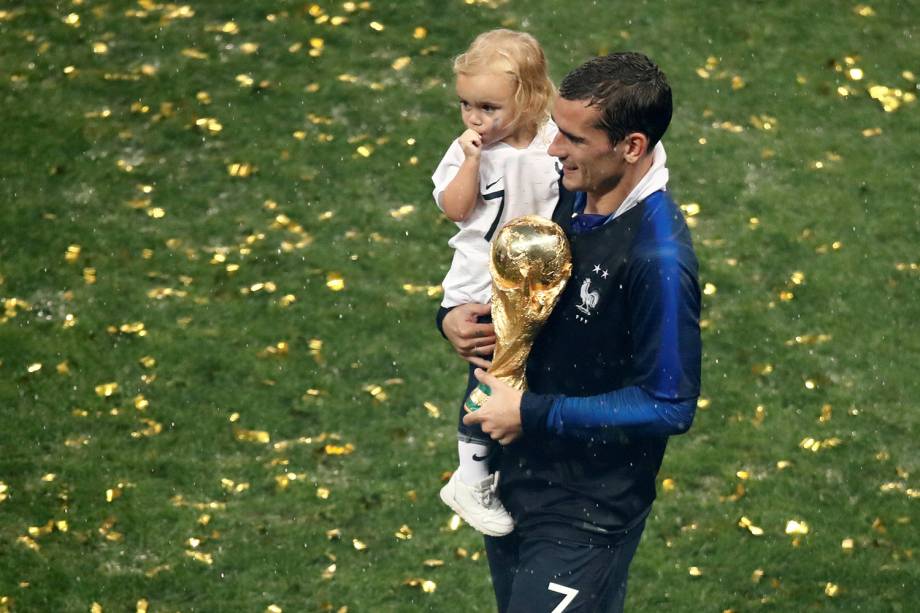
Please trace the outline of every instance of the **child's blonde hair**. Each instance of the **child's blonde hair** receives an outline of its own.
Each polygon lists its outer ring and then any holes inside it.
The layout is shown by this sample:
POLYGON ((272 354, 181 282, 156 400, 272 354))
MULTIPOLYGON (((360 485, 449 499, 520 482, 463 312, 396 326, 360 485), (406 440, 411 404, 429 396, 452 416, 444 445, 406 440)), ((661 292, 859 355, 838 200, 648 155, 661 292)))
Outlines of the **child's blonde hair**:
POLYGON ((504 29, 497 29, 483 33, 476 37, 466 52, 456 57, 453 64, 454 74, 472 75, 490 72, 509 75, 515 81, 514 110, 511 126, 537 127, 549 118, 551 102, 556 90, 548 74, 547 62, 538 41, 531 34, 504 29))

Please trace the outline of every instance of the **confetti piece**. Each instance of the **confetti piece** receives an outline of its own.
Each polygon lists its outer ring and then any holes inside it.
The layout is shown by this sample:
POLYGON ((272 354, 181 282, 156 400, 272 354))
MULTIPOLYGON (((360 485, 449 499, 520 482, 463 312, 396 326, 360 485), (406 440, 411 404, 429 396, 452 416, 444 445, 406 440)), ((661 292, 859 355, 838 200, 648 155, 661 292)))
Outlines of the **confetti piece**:
POLYGON ((788 520, 785 529, 785 533, 789 535, 796 535, 796 536, 808 534, 810 528, 806 522, 797 520, 788 520))
POLYGON ((186 550, 185 553, 187 556, 197 561, 206 565, 213 565, 213 558, 212 554, 208 553, 191 550, 186 550))
POLYGON ((700 577, 703 575, 703 571, 698 567, 696 566, 692 566, 688 568, 688 572, 691 577, 700 577))
POLYGON ((742 516, 737 525, 742 528, 747 530, 751 534, 755 536, 763 536, 765 531, 761 528, 753 524, 750 519, 745 516, 742 516))
POLYGON ((332 272, 327 274, 326 284, 327 288, 335 292, 341 291, 345 289, 345 283, 344 279, 340 273, 332 272))
POLYGON ((410 540, 413 535, 411 528, 410 529, 408 525, 404 524, 394 533, 395 537, 400 540, 410 540))
POLYGON ((119 387, 118 383, 112 382, 110 383, 104 383, 96 386, 95 389, 96 394, 101 397, 111 397, 114 393, 118 391, 119 387))
POLYGON ((233 427, 233 433, 236 440, 244 442, 252 442, 262 444, 268 444, 270 441, 270 436, 268 432, 259 430, 250 430, 238 427, 233 427))
POLYGON ((392 64, 393 70, 400 71, 407 67, 411 62, 411 58, 407 56, 403 56, 396 59, 392 64))
POLYGON ((0 503, 1 503, 8 499, 9 495, 9 488, 7 484, 1 481, 0 482, 0 503))
POLYGON ((668 492, 673 492, 676 488, 676 483, 674 479, 670 478, 665 478, 662 482, 662 490, 667 493, 668 492))
POLYGON ((839 593, 839 585, 829 582, 825 583, 824 591, 825 595, 831 598, 836 597, 839 593))
POLYGON ((441 413, 439 407, 430 402, 427 401, 422 404, 429 416, 429 417, 437 419, 441 417, 441 413))
POLYGON ((357 539, 353 539, 352 542, 353 548, 358 551, 363 551, 367 549, 367 545, 363 542, 357 539))
POLYGON ((423 593, 434 593, 437 587, 436 583, 433 581, 420 578, 411 578, 405 580, 402 584, 409 587, 420 588, 423 593))
POLYGON ((348 443, 343 446, 330 444, 324 445, 323 451, 326 455, 331 456, 349 455, 354 452, 355 448, 353 444, 348 443))

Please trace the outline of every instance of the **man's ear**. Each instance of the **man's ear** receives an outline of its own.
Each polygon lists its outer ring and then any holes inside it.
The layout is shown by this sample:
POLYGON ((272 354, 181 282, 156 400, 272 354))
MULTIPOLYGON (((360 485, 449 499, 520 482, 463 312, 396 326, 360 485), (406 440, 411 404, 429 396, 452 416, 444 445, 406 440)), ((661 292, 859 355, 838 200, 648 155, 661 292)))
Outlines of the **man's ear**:
POLYGON ((639 132, 634 132, 626 135, 624 142, 625 146, 623 151, 624 159, 627 163, 634 164, 644 157, 648 149, 648 145, 649 141, 647 135, 639 132))

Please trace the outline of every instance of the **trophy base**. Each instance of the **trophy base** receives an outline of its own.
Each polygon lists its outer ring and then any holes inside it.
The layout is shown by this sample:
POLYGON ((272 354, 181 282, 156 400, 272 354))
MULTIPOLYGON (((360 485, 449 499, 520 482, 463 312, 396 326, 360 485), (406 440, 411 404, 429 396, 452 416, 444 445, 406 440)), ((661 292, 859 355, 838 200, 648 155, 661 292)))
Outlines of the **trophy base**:
POLYGON ((479 409, 491 393, 491 389, 487 385, 480 383, 470 394, 464 404, 464 407, 467 412, 473 412, 479 409))

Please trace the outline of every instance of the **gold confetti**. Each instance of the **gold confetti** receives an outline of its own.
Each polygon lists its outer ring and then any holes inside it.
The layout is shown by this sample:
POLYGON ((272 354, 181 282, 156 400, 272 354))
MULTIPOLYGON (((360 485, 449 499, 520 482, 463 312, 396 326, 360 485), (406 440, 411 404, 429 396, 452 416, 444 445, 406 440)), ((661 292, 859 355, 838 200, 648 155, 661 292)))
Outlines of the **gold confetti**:
POLYGON ((96 269, 92 267, 87 267, 83 269, 82 273, 85 284, 90 285, 95 284, 97 280, 96 273, 96 269))
POLYGON ((829 582, 825 583, 824 591, 825 595, 831 598, 836 597, 839 592, 839 585, 829 582))
POLYGON ((268 444, 270 441, 270 435, 268 432, 259 430, 251 430, 233 426, 233 433, 236 440, 244 442, 251 442, 263 444, 268 444))
POLYGON ((232 163, 227 166, 228 174, 233 177, 238 177, 245 178, 250 176, 254 171, 254 167, 248 163, 232 163))
POLYGON ((404 581, 403 585, 410 587, 416 587, 421 589, 425 593, 434 593, 437 587, 434 581, 417 578, 411 578, 404 581))
POLYGON ((751 520, 745 516, 742 516, 738 523, 738 526, 746 530, 755 536, 763 536, 765 531, 761 528, 753 524, 751 520))
POLYGON ((768 363, 759 363, 753 365, 751 369, 753 373, 757 375, 764 376, 771 374, 774 370, 773 365, 768 363))
POLYGON ((160 434, 162 431, 162 424, 159 423, 151 419, 143 418, 140 420, 146 427, 141 430, 132 432, 130 437, 134 438, 151 437, 160 434))
POLYGON ((353 444, 348 443, 343 446, 330 444, 325 445, 323 450, 325 454, 330 456, 349 455, 354 452, 355 448, 353 444))
POLYGON ((7 484, 1 481, 0 482, 0 503, 1 503, 8 499, 9 495, 9 488, 7 484))
POLYGON ((403 524, 394 535, 397 539, 402 540, 410 540, 413 535, 411 528, 407 525, 403 524))
POLYGON ((207 565, 213 565, 213 558, 212 554, 198 551, 190 550, 186 550, 185 553, 187 556, 197 561, 207 565))
POLYGON ((441 413, 439 407, 434 404, 430 402, 426 401, 423 405, 427 412, 429 417, 437 419, 441 417, 441 413))
POLYGON ((114 393, 118 391, 119 387, 118 383, 112 382, 110 383, 104 383, 96 386, 95 389, 96 394, 101 397, 111 397, 114 393))
POLYGON ((462 519, 458 515, 454 514, 450 517, 447 527, 449 531, 457 531, 462 524, 462 519))
POLYGON ((27 368, 27 372, 31 374, 38 372, 42 369, 42 363, 32 363, 34 364, 30 364, 27 368))
POLYGON ((147 613, 148 611, 149 603, 147 599, 143 598, 138 600, 135 606, 136 609, 135 613, 147 613))
POLYGON ((411 58, 407 56, 403 56, 396 59, 392 64, 392 68, 397 71, 403 70, 405 68, 411 63, 411 58))
POLYGON ((363 551, 367 549, 367 545, 363 542, 357 539, 353 539, 352 542, 353 548, 358 551, 363 551))
POLYGON ((856 14, 862 17, 871 17, 876 15, 875 11, 871 6, 863 4, 858 4, 853 9, 856 14))
POLYGON ((283 611, 281 607, 275 604, 271 604, 266 608, 265 613, 283 613, 283 611))
POLYGON ((316 494, 318 498, 325 500, 329 498, 331 494, 331 492, 328 488, 324 487, 317 487, 316 494))
POLYGON ((376 21, 372 21, 369 25, 370 28, 376 31, 382 31, 385 29, 384 25, 376 21))
POLYGON ((331 272, 327 274, 326 284, 327 288, 335 292, 341 291, 345 289, 345 283, 344 279, 340 273, 331 272))
POLYGON ((76 261, 79 257, 81 252, 81 246, 77 244, 73 244, 68 246, 65 254, 65 259, 68 263, 72 263, 76 261))
POLYGON ((841 543, 841 548, 845 551, 852 551, 854 548, 854 540, 851 538, 844 538, 841 543))
POLYGON ((717 294, 717 287, 713 283, 707 282, 704 286, 703 290, 703 294, 709 296, 717 294))
POLYGON ((374 148, 369 145, 360 145, 356 150, 359 155, 366 158, 373 154, 374 148))
POLYGON ((674 479, 670 478, 665 478, 662 482, 662 490, 667 493, 676 490, 676 483, 674 479))
POLYGON ((688 568, 689 575, 692 577, 698 577, 702 576, 703 572, 702 571, 699 567, 695 566, 692 566, 688 568))
POLYGON ((428 33, 427 29, 423 27, 419 26, 414 28, 413 34, 413 38, 418 40, 426 38, 428 33))
POLYGON ((785 534, 800 536, 808 534, 809 530, 809 526, 806 522, 797 520, 788 520, 785 529, 785 534))
POLYGON ((90 612, 91 613, 103 613, 103 607, 98 603, 94 601, 91 605, 90 612))
POLYGON ((414 212, 415 208, 412 204, 403 205, 396 209, 391 209, 388 214, 395 219, 401 219, 414 212))
POLYGON ((363 386, 363 390, 369 393, 375 400, 379 402, 383 402, 387 400, 388 396, 381 386, 376 384, 370 384, 363 386))

